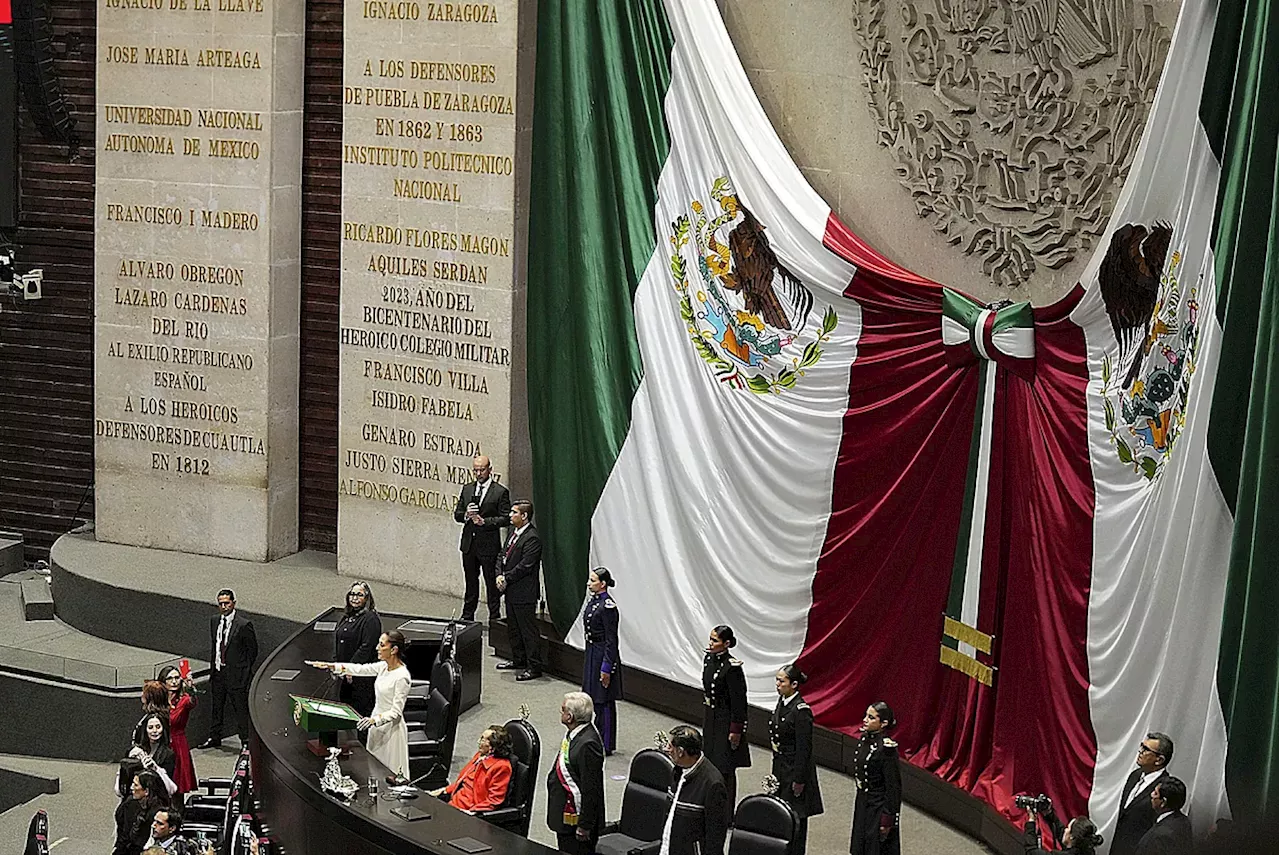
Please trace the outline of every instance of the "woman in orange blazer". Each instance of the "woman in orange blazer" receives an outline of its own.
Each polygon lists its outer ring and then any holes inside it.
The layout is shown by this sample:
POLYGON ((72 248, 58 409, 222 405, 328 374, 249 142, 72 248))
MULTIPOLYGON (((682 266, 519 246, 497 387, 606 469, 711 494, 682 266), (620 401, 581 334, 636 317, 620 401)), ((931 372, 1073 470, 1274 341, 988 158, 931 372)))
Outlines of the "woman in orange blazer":
POLYGON ((470 813, 481 813, 501 806, 506 798, 512 775, 512 764, 510 759, 512 752, 511 738, 504 725, 491 725, 479 736, 477 752, 463 767, 453 783, 432 793, 455 807, 470 813))

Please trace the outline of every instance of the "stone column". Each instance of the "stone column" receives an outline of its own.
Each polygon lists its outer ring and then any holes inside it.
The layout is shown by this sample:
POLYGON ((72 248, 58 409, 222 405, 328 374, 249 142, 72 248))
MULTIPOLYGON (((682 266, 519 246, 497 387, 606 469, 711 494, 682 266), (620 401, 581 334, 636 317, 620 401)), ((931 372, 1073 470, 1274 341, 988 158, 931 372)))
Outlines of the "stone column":
POLYGON ((299 0, 98 0, 97 57, 95 428, 96 532, 100 540, 253 560, 268 560, 297 549, 297 406, 304 3, 299 0))
POLYGON ((513 328, 524 308, 513 308, 518 3, 514 0, 485 3, 430 3, 350 0, 344 19, 343 218, 339 436, 339 570, 343 573, 453 593, 462 589, 454 508, 461 486, 470 480, 473 455, 487 454, 503 482, 511 482, 513 328))

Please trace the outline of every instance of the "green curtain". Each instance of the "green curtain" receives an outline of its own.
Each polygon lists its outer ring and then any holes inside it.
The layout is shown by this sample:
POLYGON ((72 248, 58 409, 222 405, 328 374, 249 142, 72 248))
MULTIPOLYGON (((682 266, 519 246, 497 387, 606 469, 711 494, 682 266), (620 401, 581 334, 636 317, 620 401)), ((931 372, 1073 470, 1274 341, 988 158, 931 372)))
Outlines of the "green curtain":
POLYGON ((575 618, 585 595, 591 517, 629 428, 631 402, 643 374, 632 314, 632 299, 643 272, 655 250, 654 210, 658 177, 669 148, 661 105, 670 80, 669 59, 672 41, 660 0, 630 0, 624 3, 539 0, 527 295, 529 418, 532 449, 535 520, 544 544, 544 576, 551 616, 562 633, 575 618))
POLYGON ((1278 694, 1277 689, 1277 503, 1277 42, 1273 0, 1221 4, 1201 117, 1222 166, 1214 246, 1219 297, 1216 310, 1224 332, 1209 434, 1209 453, 1216 477, 1235 518, 1220 650, 1218 681, 1228 734, 1227 790, 1235 817, 1275 825, 1277 809, 1278 694))

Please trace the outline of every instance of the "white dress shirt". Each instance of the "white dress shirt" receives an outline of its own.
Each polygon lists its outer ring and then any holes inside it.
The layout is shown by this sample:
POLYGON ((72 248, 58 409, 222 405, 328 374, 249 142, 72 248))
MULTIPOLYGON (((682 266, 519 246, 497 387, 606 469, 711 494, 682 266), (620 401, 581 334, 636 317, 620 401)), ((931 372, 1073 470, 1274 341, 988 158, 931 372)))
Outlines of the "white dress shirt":
POLYGON ((690 772, 705 761, 705 755, 701 755, 694 765, 683 771, 673 796, 672 803, 668 816, 664 825, 661 840, 661 847, 658 855, 670 855, 671 839, 672 828, 679 801, 680 792, 690 772))
POLYGON ((1164 770, 1157 770, 1142 775, 1129 794, 1123 806, 1127 807, 1134 802, 1138 795, 1144 790, 1162 774, 1164 770))
POLYGON ((215 662, 215 669, 221 671, 225 664, 223 660, 223 647, 224 641, 228 641, 232 623, 235 616, 235 609, 228 614, 220 617, 219 627, 217 636, 215 640, 215 648, 214 652, 215 662))

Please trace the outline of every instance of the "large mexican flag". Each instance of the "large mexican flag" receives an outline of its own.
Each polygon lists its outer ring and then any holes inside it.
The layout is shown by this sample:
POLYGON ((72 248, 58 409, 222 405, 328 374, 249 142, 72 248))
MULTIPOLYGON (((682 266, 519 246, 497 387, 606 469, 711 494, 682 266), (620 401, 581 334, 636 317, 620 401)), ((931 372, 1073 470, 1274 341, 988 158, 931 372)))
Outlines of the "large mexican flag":
POLYGON ((1053 306, 983 305, 886 260, 838 220, 800 174, 757 102, 712 0, 586 4, 542 0, 539 23, 528 305, 530 416, 538 512, 552 613, 575 644, 587 570, 604 564, 618 576, 624 662, 685 683, 698 684, 707 629, 723 622, 737 629, 754 704, 773 705, 772 674, 793 659, 812 677, 805 694, 822 725, 852 732, 868 702, 887 700, 897 711, 903 756, 1015 817, 1013 793, 1047 791, 1068 815, 1087 812, 1109 830, 1136 747, 1149 729, 1170 733, 1178 746, 1170 769, 1189 783, 1192 819, 1202 832, 1219 817, 1274 811, 1276 758, 1275 27, 1263 0, 1240 7, 1185 0, 1146 132, 1109 225, 1078 287, 1053 306))

